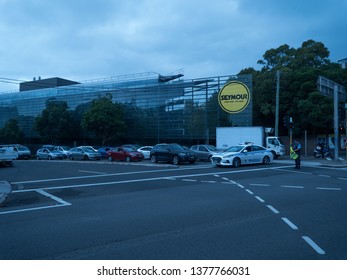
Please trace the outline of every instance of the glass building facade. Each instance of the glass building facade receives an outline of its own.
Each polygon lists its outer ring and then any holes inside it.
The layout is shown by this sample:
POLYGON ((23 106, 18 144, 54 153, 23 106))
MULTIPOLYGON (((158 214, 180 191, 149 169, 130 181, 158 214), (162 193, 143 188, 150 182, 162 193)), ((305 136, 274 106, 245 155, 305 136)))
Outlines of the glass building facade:
MULTIPOLYGON (((26 143, 39 143, 40 136, 35 129, 35 119, 46 107, 48 101, 63 101, 67 103, 69 110, 83 112, 82 108, 86 108, 93 100, 106 96, 112 96, 112 101, 123 104, 124 112, 124 120, 126 124, 126 133, 120 141, 128 143, 155 144, 161 142, 177 142, 182 144, 207 143, 215 144, 216 127, 225 126, 252 126, 252 98, 246 109, 237 114, 230 114, 223 111, 218 104, 218 93, 227 82, 235 80, 244 83, 252 93, 252 75, 232 75, 191 79, 184 79, 182 74, 170 76, 164 76, 151 72, 96 80, 79 83, 58 78, 48 79, 51 81, 64 81, 62 85, 52 82, 52 87, 47 86, 47 79, 26 82, 24 89, 17 92, 10 92, 0 93, 0 129, 11 119, 16 119, 21 129, 25 134, 26 143)), ((95 143, 91 134, 80 128, 70 141, 78 144, 95 143)))

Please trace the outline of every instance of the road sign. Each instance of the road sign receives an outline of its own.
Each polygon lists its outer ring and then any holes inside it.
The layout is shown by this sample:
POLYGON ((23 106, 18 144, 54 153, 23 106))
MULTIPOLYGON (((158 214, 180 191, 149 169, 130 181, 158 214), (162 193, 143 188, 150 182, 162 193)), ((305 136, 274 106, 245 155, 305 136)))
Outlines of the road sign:
POLYGON ((338 101, 345 102, 346 100, 346 91, 345 87, 337 83, 322 76, 319 76, 317 82, 317 86, 320 93, 325 96, 329 97, 334 98, 334 86, 336 85, 337 87, 338 101))

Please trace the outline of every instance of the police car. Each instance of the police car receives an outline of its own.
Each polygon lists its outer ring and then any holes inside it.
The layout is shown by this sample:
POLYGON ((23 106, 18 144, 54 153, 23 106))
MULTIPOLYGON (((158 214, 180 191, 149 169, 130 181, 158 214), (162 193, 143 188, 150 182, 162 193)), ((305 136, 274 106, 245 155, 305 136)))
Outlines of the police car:
POLYGON ((242 165, 255 164, 263 164, 268 165, 273 159, 273 155, 271 151, 262 146, 256 145, 249 143, 246 143, 237 145, 230 147, 221 153, 215 154, 211 159, 213 165, 218 166, 231 166, 238 167, 242 165))

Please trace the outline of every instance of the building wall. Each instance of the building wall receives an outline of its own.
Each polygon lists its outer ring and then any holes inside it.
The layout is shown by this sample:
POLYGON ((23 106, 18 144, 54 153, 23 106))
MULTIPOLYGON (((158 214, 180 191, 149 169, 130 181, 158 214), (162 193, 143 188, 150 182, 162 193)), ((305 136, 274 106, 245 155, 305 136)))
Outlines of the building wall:
MULTIPOLYGON (((218 93, 225 83, 231 80, 237 80, 243 82, 252 91, 252 75, 246 75, 233 76, 233 75, 192 79, 165 79, 157 73, 144 73, 135 75, 112 78, 50 88, 42 88, 31 90, 0 94, 0 129, 11 118, 19 119, 19 124, 29 142, 39 137, 34 128, 35 119, 46 107, 46 102, 50 100, 67 102, 69 110, 74 110, 90 103, 97 98, 111 94, 113 102, 124 103, 127 131, 123 141, 130 142, 140 142, 144 144, 152 144, 160 142, 201 143, 215 143, 215 127, 220 126, 252 126, 252 100, 245 110, 237 114, 227 114, 219 107, 217 97, 218 93)), ((80 130, 80 138, 91 137, 87 132, 80 130)))

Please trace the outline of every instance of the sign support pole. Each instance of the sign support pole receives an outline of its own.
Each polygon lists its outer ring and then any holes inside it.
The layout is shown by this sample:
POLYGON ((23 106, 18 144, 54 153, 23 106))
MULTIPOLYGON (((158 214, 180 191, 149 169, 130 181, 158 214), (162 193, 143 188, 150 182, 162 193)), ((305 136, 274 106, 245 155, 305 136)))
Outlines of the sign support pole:
POLYGON ((338 88, 336 84, 334 86, 334 136, 335 142, 334 140, 335 156, 335 160, 338 160, 339 156, 338 154, 339 150, 339 142, 338 123, 338 88))

